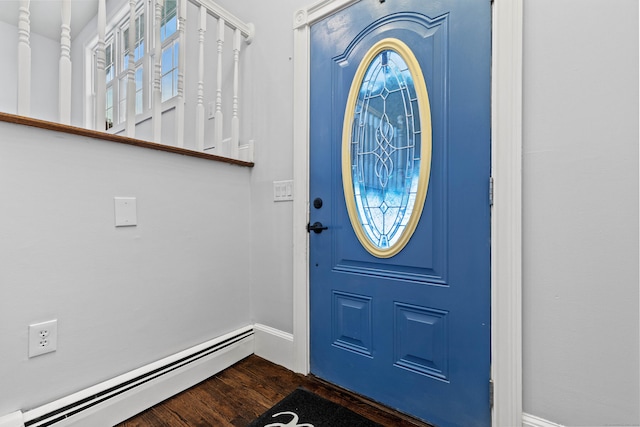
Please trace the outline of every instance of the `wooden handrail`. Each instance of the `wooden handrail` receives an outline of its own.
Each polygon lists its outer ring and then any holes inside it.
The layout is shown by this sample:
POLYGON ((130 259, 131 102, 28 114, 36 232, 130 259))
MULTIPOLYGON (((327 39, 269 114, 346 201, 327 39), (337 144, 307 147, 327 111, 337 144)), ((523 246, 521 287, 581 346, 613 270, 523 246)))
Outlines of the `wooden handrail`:
POLYGON ((82 136, 129 145, 168 152, 182 155, 194 157, 246 167, 253 167, 255 163, 215 155, 177 147, 154 143, 124 136, 107 133, 63 124, 22 116, 0 112, 0 121, 10 123, 39 128, 57 132, 82 136))

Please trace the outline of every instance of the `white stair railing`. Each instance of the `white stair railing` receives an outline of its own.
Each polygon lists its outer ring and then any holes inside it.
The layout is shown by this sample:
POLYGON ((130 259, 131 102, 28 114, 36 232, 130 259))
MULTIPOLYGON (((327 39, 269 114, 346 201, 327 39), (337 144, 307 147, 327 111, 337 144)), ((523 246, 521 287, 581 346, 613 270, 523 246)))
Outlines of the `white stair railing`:
MULTIPOLYGON (((175 107, 173 128, 176 134, 166 137, 179 147, 188 145, 196 150, 234 158, 252 161, 252 142, 248 141, 241 145, 241 88, 242 46, 251 44, 254 34, 253 25, 246 23, 211 0, 178 0, 177 25, 179 51, 176 96, 171 102, 175 107), (187 29, 192 33, 197 32, 198 43, 196 67, 186 66, 186 52, 187 29), (187 23, 187 3, 198 7, 197 19, 187 23), (207 46, 206 32, 213 22, 216 46, 207 46), (186 99, 185 89, 188 82, 195 83, 197 90, 195 98, 186 99), (195 126, 195 141, 185 141, 185 120, 189 120, 189 131, 195 126), (185 117, 185 103, 195 107, 195 117, 185 117), (232 34, 232 43, 225 43, 226 33, 232 34), (210 63, 216 63, 210 72, 205 66, 210 63), (213 93, 213 99, 205 100, 206 93, 213 93), (206 84, 216 85, 207 92, 206 84), (209 61, 205 55, 216 55, 209 61), (207 119, 214 120, 207 127, 207 119)), ((114 127, 112 131, 122 132, 129 137, 136 137, 162 144, 162 46, 160 42, 160 31, 165 0, 152 0, 148 9, 154 31, 148 35, 152 42, 147 44, 151 67, 146 78, 149 86, 151 104, 146 106, 145 120, 151 118, 153 126, 146 128, 149 136, 136 129, 136 63, 135 56, 137 36, 136 31, 136 10, 140 0, 128 0, 128 12, 128 39, 129 51, 127 68, 123 82, 126 87, 126 99, 119 98, 113 102, 123 101, 126 112, 118 129, 114 127)), ((87 126, 100 131, 108 130, 106 124, 107 21, 106 8, 108 0, 94 0, 97 5, 97 29, 92 62, 94 84, 91 90, 94 103, 93 114, 88 114, 87 126)), ((53 115, 63 124, 72 124, 72 99, 78 98, 71 92, 79 87, 72 84, 72 27, 71 16, 72 0, 61 0, 60 47, 58 85, 58 113, 53 115)), ((30 0, 19 0, 17 64, 18 70, 16 114, 29 116, 31 112, 32 61, 30 0)))
MULTIPOLYGON (((187 26, 186 13, 187 1, 191 2, 199 8, 197 27, 199 44, 197 65, 197 73, 185 75, 185 48, 179 50, 179 61, 175 119, 175 145, 181 147, 185 145, 184 137, 185 119, 185 81, 189 78, 197 79, 196 115, 195 120, 195 149, 233 158, 239 158, 240 130, 239 103, 240 71, 240 56, 242 41, 250 45, 254 34, 253 25, 244 22, 211 0, 189 0, 179 1, 178 17, 179 45, 184 47, 187 26), (206 124, 205 87, 205 55, 208 50, 206 46, 205 37, 208 15, 217 20, 215 98, 210 104, 213 108, 209 115, 213 120, 213 135, 208 138, 205 133, 206 124), (234 35, 233 44, 233 69, 231 125, 230 137, 225 137, 224 128, 223 96, 225 92, 223 86, 225 34, 226 29, 231 29, 234 35)), ((162 143, 161 59, 160 28, 164 0, 154 0, 152 4, 154 24, 153 46, 152 95, 151 115, 153 123, 152 138, 154 142, 162 143)), ((135 87, 133 63, 133 55, 129 55, 127 95, 127 116, 126 135, 135 137, 135 87)), ((98 26, 98 42, 96 64, 98 79, 103 80, 104 60, 104 35, 106 23, 99 13, 98 26)), ((97 117, 104 116, 104 87, 97 85, 96 89, 97 117)), ((135 28, 135 8, 136 0, 130 0, 130 28, 135 28)), ((244 147, 244 152, 253 153, 249 141, 244 147)), ((134 47, 133 32, 129 31, 129 44, 134 47)), ((102 129, 98 118, 95 129, 102 129)), ((243 155, 247 159, 251 156, 243 155)))
MULTIPOLYGON (((243 160, 252 161, 253 153, 252 141, 247 142, 243 150, 246 154, 240 157, 240 125, 239 108, 240 100, 239 96, 240 78, 240 53, 243 40, 247 45, 251 43, 255 32, 252 24, 247 24, 211 0, 189 0, 205 9, 206 13, 217 19, 216 53, 217 57, 215 102, 211 103, 213 107, 210 113, 214 122, 214 133, 208 145, 204 138, 204 130, 198 128, 198 138, 202 135, 202 147, 207 151, 223 156, 235 158, 244 157, 243 160), (225 32, 229 28, 234 34, 232 46, 233 52, 233 68, 231 126, 230 136, 225 137, 223 104, 225 92, 223 86, 223 64, 225 40, 225 32)), ((202 39, 198 63, 205 64, 204 54, 207 50, 202 39)), ((204 93, 204 75, 199 77, 198 91, 204 93)), ((207 24, 203 28, 202 21, 206 22, 205 18, 201 16, 201 35, 203 39, 207 24)), ((198 110, 204 116, 204 105, 199 98, 198 110)), ((204 117, 197 123, 204 129, 204 117)))

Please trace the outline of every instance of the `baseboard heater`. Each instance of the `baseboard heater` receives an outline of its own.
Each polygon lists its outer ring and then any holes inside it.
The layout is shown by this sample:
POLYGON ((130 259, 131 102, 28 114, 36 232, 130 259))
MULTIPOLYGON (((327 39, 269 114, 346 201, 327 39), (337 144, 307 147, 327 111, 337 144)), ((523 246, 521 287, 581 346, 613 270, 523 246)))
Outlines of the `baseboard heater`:
POLYGON ((253 326, 249 326, 175 355, 159 361, 146 367, 147 371, 142 373, 138 370, 106 382, 86 390, 83 394, 90 394, 84 398, 74 395, 64 399, 24 413, 23 423, 25 427, 47 427, 68 419, 100 404, 106 403, 110 400, 175 371, 186 367, 202 359, 213 356, 234 345, 253 336, 254 332, 253 326), (66 405, 60 402, 73 402, 66 405))

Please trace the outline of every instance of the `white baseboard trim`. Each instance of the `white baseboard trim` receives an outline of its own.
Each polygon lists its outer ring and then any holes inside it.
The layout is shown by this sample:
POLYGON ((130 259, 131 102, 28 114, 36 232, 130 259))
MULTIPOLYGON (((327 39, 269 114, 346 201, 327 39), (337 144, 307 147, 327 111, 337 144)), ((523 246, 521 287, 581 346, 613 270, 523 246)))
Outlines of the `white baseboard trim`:
MULTIPOLYGON (((69 426, 80 427, 110 426, 121 422, 206 379, 254 353, 259 356, 288 369, 293 368, 293 335, 262 324, 256 324, 242 328, 102 383, 66 397, 26 412, 17 411, 0 417, 0 427, 35 427, 44 426, 65 427, 69 426)), ((564 426, 524 412, 522 419, 522 427, 564 427, 564 426)))
POLYGON ((522 426, 525 427, 564 427, 564 426, 544 419, 527 413, 523 413, 523 419, 522 426))
POLYGON ((23 419, 23 415, 21 411, 17 411, 0 417, 0 427, 24 427, 23 419))
POLYGON ((255 344, 255 354, 263 358, 293 371, 294 361, 294 356, 293 335, 265 325, 259 324, 254 324, 255 344))
POLYGON ((46 426, 61 427, 73 426, 78 427, 112 426, 196 384, 254 353, 254 326, 247 326, 112 379, 74 394, 26 412, 16 412, 0 418, 0 427, 42 427, 46 426))

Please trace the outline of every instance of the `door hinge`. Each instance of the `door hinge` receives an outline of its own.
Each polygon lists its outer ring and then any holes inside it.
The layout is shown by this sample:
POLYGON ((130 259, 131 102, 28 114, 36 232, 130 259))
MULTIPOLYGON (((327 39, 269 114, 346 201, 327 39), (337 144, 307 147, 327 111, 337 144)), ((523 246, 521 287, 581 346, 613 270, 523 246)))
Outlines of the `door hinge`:
POLYGON ((489 399, 490 409, 493 409, 494 403, 494 384, 492 379, 490 379, 489 384, 489 399))
POLYGON ((494 179, 491 175, 491 177, 489 177, 489 205, 490 207, 493 206, 494 202, 494 179))

